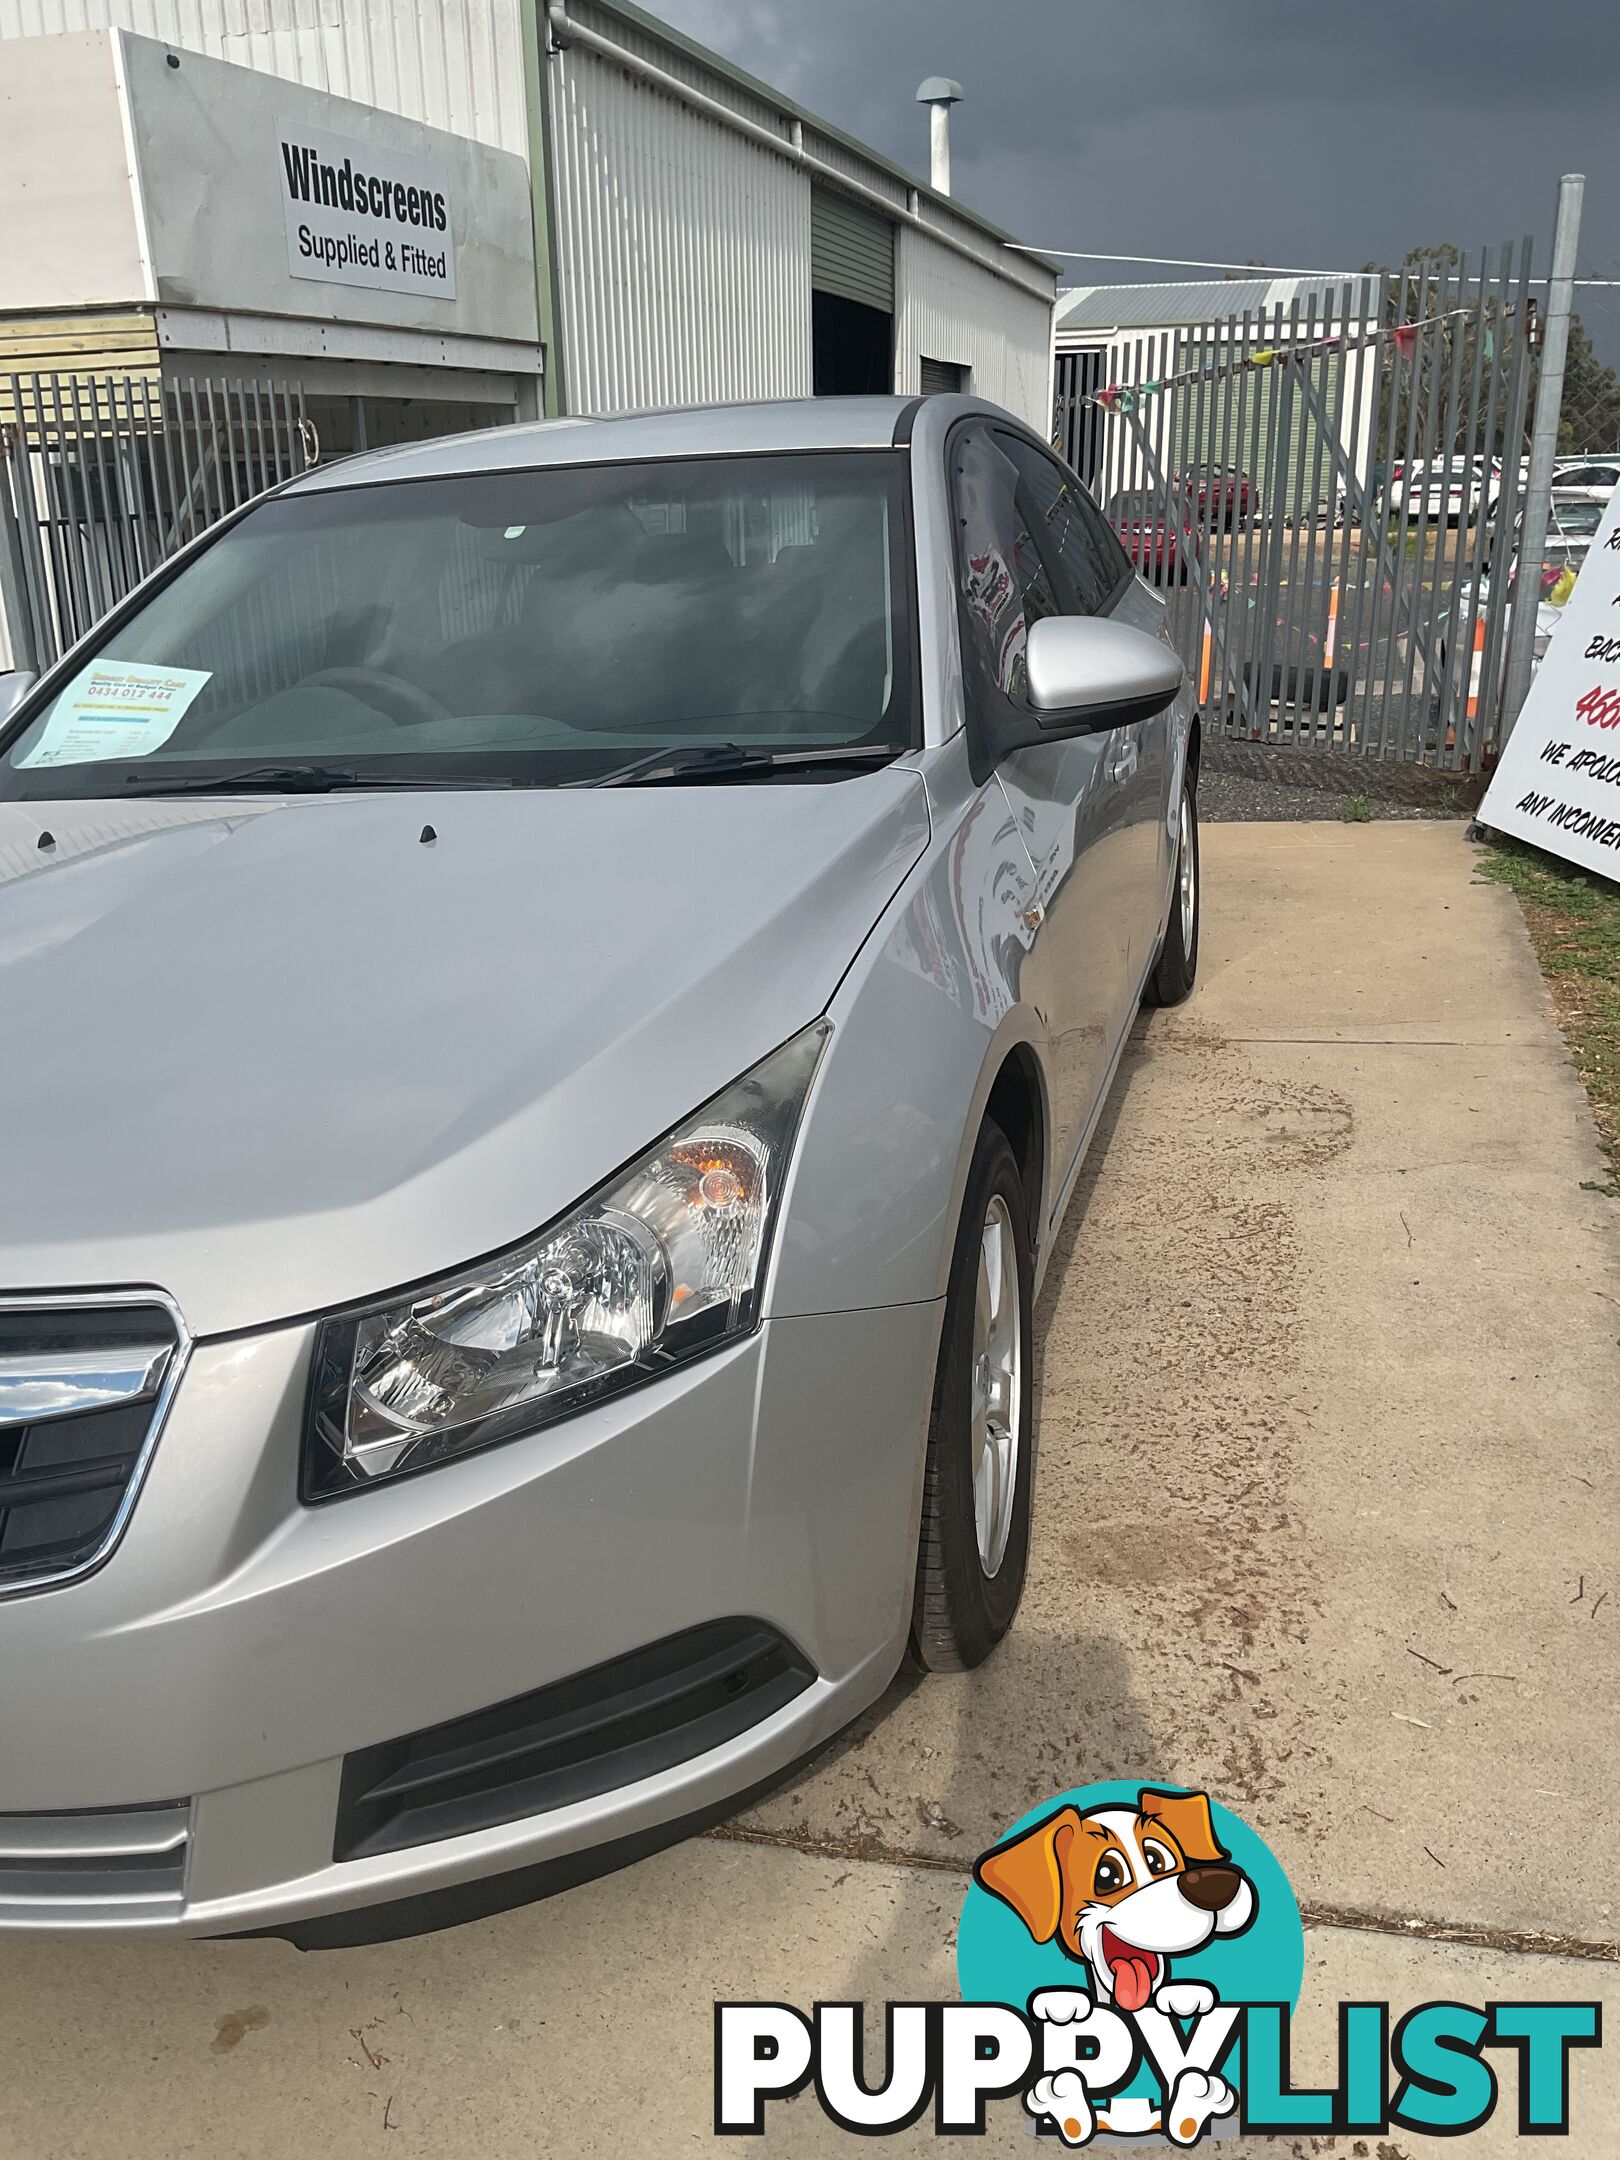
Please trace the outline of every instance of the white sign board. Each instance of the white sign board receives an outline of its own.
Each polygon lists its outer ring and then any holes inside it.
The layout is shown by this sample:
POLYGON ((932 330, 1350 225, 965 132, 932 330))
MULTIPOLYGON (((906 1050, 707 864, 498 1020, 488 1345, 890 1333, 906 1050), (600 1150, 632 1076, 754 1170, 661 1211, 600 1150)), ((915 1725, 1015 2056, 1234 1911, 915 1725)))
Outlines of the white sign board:
POLYGON ((1618 489, 1607 509, 1478 813, 1479 821, 1620 882, 1620 493, 1618 489))
POLYGON ((447 170, 436 161, 283 122, 278 131, 281 193, 290 273, 296 278, 454 299, 456 294, 451 185, 447 170))

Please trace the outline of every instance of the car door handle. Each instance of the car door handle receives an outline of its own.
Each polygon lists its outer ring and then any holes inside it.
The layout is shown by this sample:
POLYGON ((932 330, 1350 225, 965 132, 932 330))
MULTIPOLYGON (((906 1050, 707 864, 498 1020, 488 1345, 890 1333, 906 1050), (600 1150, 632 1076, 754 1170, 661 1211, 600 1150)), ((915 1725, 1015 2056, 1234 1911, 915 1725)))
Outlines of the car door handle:
POLYGON ((1120 781, 1129 778, 1136 768, 1139 761, 1139 749, 1134 730, 1121 730, 1120 739, 1116 742, 1108 767, 1109 779, 1120 781))

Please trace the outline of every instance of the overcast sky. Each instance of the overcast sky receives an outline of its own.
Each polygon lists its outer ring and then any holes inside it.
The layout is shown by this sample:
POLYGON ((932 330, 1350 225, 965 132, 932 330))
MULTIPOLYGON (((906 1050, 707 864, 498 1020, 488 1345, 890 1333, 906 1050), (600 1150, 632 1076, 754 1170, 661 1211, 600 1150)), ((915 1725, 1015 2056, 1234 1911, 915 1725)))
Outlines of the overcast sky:
MULTIPOLYGON (((1545 271, 1559 173, 1583 170, 1588 177, 1581 270, 1620 279, 1620 6, 1607 0, 1331 0, 899 0, 646 0, 657 13, 911 169, 927 173, 927 115, 913 100, 923 75, 954 76, 968 93, 953 122, 954 193, 1022 239, 1040 245, 1341 270, 1399 258, 1411 246, 1449 239, 1469 252, 1532 232, 1545 271)), ((1620 361, 1620 292, 1576 296, 1588 327, 1611 361, 1620 361)), ((1201 275, 1123 265, 1069 263, 1066 283, 1201 275)))

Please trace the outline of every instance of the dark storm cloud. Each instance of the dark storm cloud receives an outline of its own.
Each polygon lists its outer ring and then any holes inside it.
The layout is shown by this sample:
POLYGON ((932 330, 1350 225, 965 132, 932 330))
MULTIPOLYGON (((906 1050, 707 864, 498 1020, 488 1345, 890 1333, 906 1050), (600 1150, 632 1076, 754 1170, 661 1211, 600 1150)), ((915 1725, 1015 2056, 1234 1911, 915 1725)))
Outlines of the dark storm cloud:
MULTIPOLYGON (((1572 169, 1588 174, 1582 270, 1620 278, 1620 133, 1612 124, 1620 85, 1620 7, 1580 0, 1559 11, 1524 0, 1296 0, 1162 0, 1111 7, 1098 0, 674 0, 651 0, 656 12, 914 170, 926 170, 926 117, 912 97, 922 75, 955 75, 968 93, 953 122, 956 193, 1025 240, 1039 245, 1342 269, 1400 257, 1410 246, 1448 239, 1470 251, 1533 231, 1544 269, 1558 175, 1572 169)), ((1578 303, 1605 347, 1620 346, 1620 296, 1585 293, 1578 303)), ((1075 262, 1066 272, 1073 283, 1190 274, 1075 262)))

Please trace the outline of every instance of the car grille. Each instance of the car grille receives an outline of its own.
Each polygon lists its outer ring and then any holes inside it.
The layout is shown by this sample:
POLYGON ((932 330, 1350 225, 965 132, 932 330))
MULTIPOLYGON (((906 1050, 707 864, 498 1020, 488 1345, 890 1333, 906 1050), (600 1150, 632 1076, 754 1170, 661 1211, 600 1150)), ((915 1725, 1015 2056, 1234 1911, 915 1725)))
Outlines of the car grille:
POLYGON ((0 1593, 42 1588, 85 1572, 105 1557, 122 1529, 184 1359, 185 1336, 173 1307, 150 1295, 128 1294, 67 1306, 36 1300, 0 1301, 0 1593))
POLYGON ((117 1811, 0 1815, 0 1924, 86 1924, 157 1919, 181 1909, 190 1820, 189 1803, 174 1802, 117 1811))
POLYGON ((776 1711, 812 1684, 815 1670, 783 1636, 759 1620, 730 1619, 702 1625, 517 1699, 345 1758, 333 1858, 341 1860, 382 1853, 501 1824, 594 1796, 659 1773, 720 1745, 776 1711))

